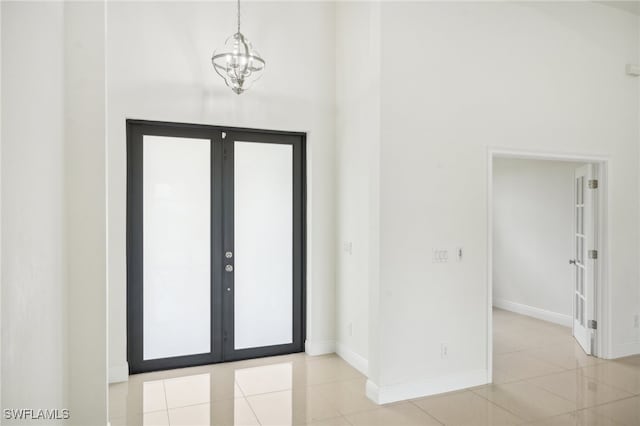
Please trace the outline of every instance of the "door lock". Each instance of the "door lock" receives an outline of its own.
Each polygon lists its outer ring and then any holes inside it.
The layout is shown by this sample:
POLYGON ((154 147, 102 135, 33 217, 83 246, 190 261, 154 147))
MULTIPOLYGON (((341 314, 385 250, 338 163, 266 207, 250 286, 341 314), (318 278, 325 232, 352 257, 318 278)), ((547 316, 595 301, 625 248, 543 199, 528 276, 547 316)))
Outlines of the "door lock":
POLYGON ((232 272, 233 270, 233 266, 231 265, 226 265, 225 267, 225 271, 228 272, 232 272))

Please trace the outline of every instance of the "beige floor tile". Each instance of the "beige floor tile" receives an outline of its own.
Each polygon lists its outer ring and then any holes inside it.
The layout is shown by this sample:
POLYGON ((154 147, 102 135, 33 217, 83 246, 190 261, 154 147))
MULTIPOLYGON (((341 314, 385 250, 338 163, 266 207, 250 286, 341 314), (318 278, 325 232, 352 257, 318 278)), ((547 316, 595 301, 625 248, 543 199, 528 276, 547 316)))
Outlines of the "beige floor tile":
POLYGON ((257 395, 246 398, 257 417, 260 424, 265 426, 294 425, 292 391, 277 392, 257 395))
POLYGON ((252 409, 245 398, 238 398, 233 400, 223 400, 212 403, 212 425, 258 425, 259 423, 252 409))
POLYGON ((517 352, 494 356, 494 383, 502 383, 521 380, 553 373, 564 371, 562 367, 546 362, 527 354, 526 352, 517 352))
POLYGON ((352 421, 358 424, 394 424, 411 423, 417 414, 417 424, 431 416, 438 420, 437 413, 451 424, 509 424, 517 422, 519 416, 526 420, 544 419, 552 424, 594 424, 596 410, 600 416, 618 406, 622 411, 621 419, 635 421, 633 406, 617 405, 616 399, 640 393, 640 356, 608 361, 586 356, 575 342, 568 328, 504 311, 494 310, 494 382, 503 386, 484 386, 465 391, 425 398, 414 402, 421 405, 419 413, 409 405, 401 403, 380 407, 365 396, 365 377, 334 354, 310 357, 304 353, 132 375, 128 383, 112 384, 109 391, 110 417, 114 426, 121 424, 140 425, 151 422, 164 426, 163 416, 180 424, 257 424, 258 420, 249 402, 267 423, 319 424, 343 426, 352 421), (574 414, 566 414, 584 406, 595 406, 574 414))
POLYGON ((253 412, 244 398, 230 399, 222 400, 209 404, 202 404, 184 407, 175 408, 169 410, 169 420, 171 426, 257 426, 259 424, 253 412))
POLYGON ((629 366, 633 368, 637 367, 640 368, 640 355, 636 355, 632 356, 616 359, 611 362, 613 362, 629 366))
POLYGON ((521 423, 521 419, 505 410, 497 405, 478 395, 468 391, 455 392, 439 396, 433 396, 415 400, 412 402, 442 423, 446 425, 471 426, 488 426, 493 425, 498 426, 515 425, 521 423))
POLYGON ((622 425, 629 426, 635 426, 640 425, 640 397, 634 397, 623 400, 614 402, 600 406, 594 409, 597 413, 622 425))
POLYGON ((390 426, 388 425, 401 426, 421 425, 430 426, 441 426, 441 423, 413 404, 407 402, 383 406, 377 409, 346 416, 348 422, 355 426, 390 426))
POLYGON ((316 387, 304 387, 302 388, 294 388, 293 397, 293 402, 294 414, 293 419, 294 423, 299 424, 309 423, 332 418, 339 417, 340 413, 321 393, 316 387))
POLYGON ((293 364, 287 361, 286 363, 239 369, 235 371, 235 379, 245 397, 253 395, 270 392, 276 392, 286 390, 291 390, 293 385, 293 364))
POLYGON ((111 426, 169 426, 168 414, 166 410, 147 413, 133 413, 124 417, 118 417, 110 419, 111 426))
POLYGON ((343 415, 347 415, 359 412, 378 408, 379 406, 366 397, 365 392, 365 383, 360 379, 355 379, 351 380, 334 382, 312 386, 312 388, 317 389, 324 398, 337 409, 343 415))
POLYGON ((143 412, 150 412, 167 409, 164 386, 163 381, 144 382, 142 389, 143 412))
POLYGON ((355 378, 366 379, 363 375, 340 358, 338 357, 330 357, 307 363, 306 366, 304 381, 309 385, 325 383, 336 381, 344 380, 357 379, 355 378))
POLYGON ((210 372, 210 400, 213 401, 243 397, 242 392, 235 381, 235 370, 226 368, 228 369, 215 369, 210 372))
POLYGON ((538 421, 535 421, 530 423, 526 423, 526 426, 618 426, 620 425, 611 420, 599 415, 590 409, 560 415, 538 421))
POLYGON ((208 404, 201 404, 169 409, 169 417, 170 425, 175 426, 179 425, 182 426, 208 426, 213 424, 211 417, 211 406, 208 404))
POLYGON ((584 375, 578 370, 563 372, 528 380, 531 383, 568 400, 575 402, 578 409, 585 408, 633 396, 627 392, 614 388, 606 384, 601 383, 590 377, 584 375))
POLYGON ((493 350, 494 356, 497 355, 521 351, 526 349, 529 347, 522 341, 516 341, 509 335, 505 335, 504 333, 494 332, 493 339, 493 350))
MULTIPOLYGON (((109 414, 110 418, 115 418, 127 416, 127 406, 129 403, 129 384, 126 382, 109 385, 109 414)), ((142 410, 140 406, 136 412, 141 412, 142 410)), ((133 398, 131 398, 132 402, 133 398)))
POLYGON ((168 412, 165 410, 156 412, 149 413, 145 413, 142 415, 143 421, 143 426, 169 426, 168 412))
POLYGON ((518 382, 499 385, 494 385, 475 390, 473 392, 491 401, 519 417, 525 420, 530 421, 540 419, 573 411, 575 411, 575 403, 547 391, 527 382, 518 382))
POLYGON ((584 351, 573 338, 569 338, 566 343, 539 348, 530 349, 526 353, 534 357, 569 370, 597 364, 605 361, 592 356, 587 355, 584 351))
POLYGON ((601 382, 625 391, 635 394, 640 394, 640 368, 613 362, 606 362, 583 368, 581 370, 584 375, 591 377, 601 382))
POLYGON ((331 418, 333 419, 322 420, 317 422, 313 422, 308 424, 310 426, 351 426, 351 425, 347 420, 346 418, 341 416, 342 417, 331 418))
POLYGON ((202 374, 169 379, 164 381, 164 385, 166 393, 167 406, 169 409, 191 405, 202 404, 210 402, 210 389, 211 385, 210 378, 210 373, 202 374))

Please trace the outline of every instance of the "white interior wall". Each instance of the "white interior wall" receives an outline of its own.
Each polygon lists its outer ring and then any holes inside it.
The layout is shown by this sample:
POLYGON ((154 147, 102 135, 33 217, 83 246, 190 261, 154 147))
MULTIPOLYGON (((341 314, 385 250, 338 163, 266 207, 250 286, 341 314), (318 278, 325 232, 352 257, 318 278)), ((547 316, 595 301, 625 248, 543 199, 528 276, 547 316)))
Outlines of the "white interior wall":
POLYGON ((633 314, 638 311, 638 80, 625 74, 625 64, 638 62, 638 16, 590 2, 522 3, 428 3, 390 2, 382 4, 381 88, 380 243, 380 286, 378 307, 380 320, 371 333, 378 336, 380 351, 370 351, 369 362, 379 363, 379 378, 368 383, 368 395, 383 403, 487 382, 488 301, 487 266, 487 203, 488 147, 607 156, 610 160, 609 178, 610 274, 611 291, 608 308, 613 340, 606 355, 611 357, 640 352, 638 330, 633 327, 633 314), (432 249, 464 247, 463 262, 432 263, 432 249), (400 58, 411 58, 411 66, 399 76, 398 70, 400 58), (448 357, 441 357, 442 344, 448 345, 448 357))
POLYGON ((70 409, 70 424, 105 424, 107 419, 106 369, 105 186, 104 102, 104 12, 102 3, 24 2, 2 2, 2 13, 2 188, 2 356, 2 408, 70 409))
POLYGON ((1 353, 2 354, 2 309, 2 244, 2 184, 2 142, 3 138, 2 127, 2 56, 1 52, 2 50, 2 8, 0 4, 0 408, 5 407, 2 403, 2 365, 3 365, 1 353))
POLYGON ((64 19, 65 119, 64 123, 65 137, 64 157, 65 175, 65 192, 67 277, 68 299, 67 303, 68 333, 69 395, 70 423, 79 426, 107 424, 107 319, 106 220, 107 208, 106 204, 105 81, 105 6, 103 2, 70 2, 64 3, 64 19))
POLYGON ((582 164, 571 162, 496 158, 493 162, 493 306, 568 326, 572 326, 573 266, 567 262, 575 257, 574 240, 574 182, 575 170, 582 164))
POLYGON ((2 130, 1 163, 2 231, 1 249, 2 353, 1 360, 2 408, 65 408, 67 404, 67 351, 65 223, 64 206, 64 39, 63 34, 64 8, 62 3, 54 2, 41 3, 3 2, 0 7, 2 11, 2 130))
POLYGON ((335 5, 326 2, 309 3, 245 2, 242 9, 242 30, 268 62, 264 76, 248 93, 239 96, 233 93, 213 71, 210 61, 211 55, 235 29, 235 2, 109 2, 107 6, 108 131, 109 217, 109 341, 110 377, 112 381, 126 379, 126 151, 125 118, 131 118, 308 132, 307 143, 308 182, 307 277, 307 352, 324 353, 334 351, 335 247, 335 180, 334 175, 335 99, 335 5))
POLYGON ((369 309, 370 283, 373 278, 370 270, 371 242, 375 237, 375 209, 371 208, 374 198, 371 175, 375 169, 372 154, 377 152, 375 146, 379 139, 379 87, 380 83, 378 70, 379 58, 379 41, 378 36, 379 10, 374 4, 367 2, 345 2, 337 4, 336 15, 336 130, 337 203, 336 296, 336 352, 364 374, 368 372, 369 336, 369 309), (363 63, 371 66, 358 69, 363 63))

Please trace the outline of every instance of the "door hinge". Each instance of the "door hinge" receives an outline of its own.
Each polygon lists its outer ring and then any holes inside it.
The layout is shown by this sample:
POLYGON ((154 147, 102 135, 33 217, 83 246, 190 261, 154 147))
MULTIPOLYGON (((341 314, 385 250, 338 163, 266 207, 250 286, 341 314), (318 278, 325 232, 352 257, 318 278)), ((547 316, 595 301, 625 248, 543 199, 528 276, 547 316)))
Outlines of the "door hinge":
POLYGON ((589 259, 594 259, 594 260, 598 259, 598 251, 596 250, 589 250, 588 255, 589 259))
POLYGON ((598 189, 598 180, 597 180, 593 179, 595 180, 590 180, 588 181, 588 185, 589 189, 598 189))
POLYGON ((589 329, 593 329, 596 330, 597 328, 597 321, 595 320, 588 320, 587 324, 589 329))

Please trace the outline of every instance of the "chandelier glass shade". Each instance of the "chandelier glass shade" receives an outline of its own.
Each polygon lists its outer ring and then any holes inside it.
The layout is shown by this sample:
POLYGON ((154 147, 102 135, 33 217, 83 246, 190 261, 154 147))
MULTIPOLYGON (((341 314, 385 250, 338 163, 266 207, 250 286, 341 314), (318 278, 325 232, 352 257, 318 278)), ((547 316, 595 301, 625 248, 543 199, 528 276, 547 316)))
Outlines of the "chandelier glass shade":
POLYGON ((214 51, 212 58, 212 63, 215 70, 224 80, 226 84, 238 95, 250 88, 253 83, 260 78, 265 67, 265 62, 258 52, 254 49, 249 41, 240 31, 240 1, 238 0, 237 6, 238 14, 238 19, 237 32, 227 39, 223 48, 214 51))

